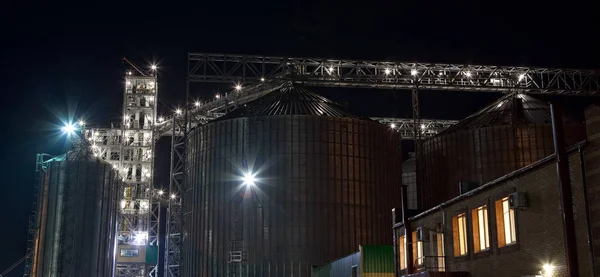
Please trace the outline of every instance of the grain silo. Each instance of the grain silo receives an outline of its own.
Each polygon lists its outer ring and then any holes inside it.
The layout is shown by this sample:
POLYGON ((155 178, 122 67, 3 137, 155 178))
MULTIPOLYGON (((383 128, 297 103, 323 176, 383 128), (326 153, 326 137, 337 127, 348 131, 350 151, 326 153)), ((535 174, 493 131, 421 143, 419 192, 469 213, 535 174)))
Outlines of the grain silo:
POLYGON ((191 130, 188 137, 186 185, 183 201, 185 219, 181 277, 212 276, 310 276, 311 266, 319 265, 354 252, 359 244, 390 244, 389 215, 391 208, 400 206, 401 154, 399 138, 385 126, 373 121, 353 116, 338 105, 297 85, 287 84, 279 89, 215 121, 191 130))
POLYGON ((78 148, 43 162, 38 173, 40 182, 37 197, 37 207, 34 213, 35 226, 33 230, 32 261, 29 269, 32 277, 53 277, 82 276, 99 277, 112 276, 115 247, 116 216, 119 180, 111 165, 93 157, 91 152, 86 147, 78 148))
MULTIPOLYGON (((550 109, 548 105, 526 94, 507 94, 490 105, 423 143, 418 161, 418 196, 420 208, 428 208, 459 195, 463 192, 490 181, 530 164, 554 153, 550 109)), ((564 117, 565 140, 568 145, 585 139, 584 125, 569 117, 564 117)))

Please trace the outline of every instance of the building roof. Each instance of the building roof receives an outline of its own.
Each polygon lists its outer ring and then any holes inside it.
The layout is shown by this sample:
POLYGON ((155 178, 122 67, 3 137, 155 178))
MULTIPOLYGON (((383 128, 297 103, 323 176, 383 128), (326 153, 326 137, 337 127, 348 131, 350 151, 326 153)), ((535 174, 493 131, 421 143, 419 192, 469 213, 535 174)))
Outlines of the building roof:
MULTIPOLYGON (((549 105, 537 99, 530 95, 513 93, 505 95, 479 111, 471 115, 445 130, 440 134, 458 131, 471 129, 514 124, 540 124, 551 123, 551 113, 549 105)), ((578 121, 569 116, 563 116, 564 123, 574 123, 578 121)))
MULTIPOLYGON (((482 191, 486 190, 495 186, 503 182, 522 175, 536 169, 549 163, 555 160, 555 154, 552 154, 529 165, 514 171, 510 173, 489 182, 468 192, 451 199, 436 206, 411 217, 408 218, 409 222, 423 217, 440 209, 445 206, 452 204, 472 196, 482 191)), ((581 141, 568 149, 567 153, 570 154, 582 147, 586 145, 586 141, 581 141)), ((403 225, 403 222, 394 224, 393 229, 403 225)))
POLYGON ((358 118, 358 117, 346 111, 343 106, 311 91, 303 87, 302 85, 289 82, 272 92, 244 105, 218 119, 223 120, 234 118, 252 116, 293 115, 307 115, 320 116, 341 117, 358 118))

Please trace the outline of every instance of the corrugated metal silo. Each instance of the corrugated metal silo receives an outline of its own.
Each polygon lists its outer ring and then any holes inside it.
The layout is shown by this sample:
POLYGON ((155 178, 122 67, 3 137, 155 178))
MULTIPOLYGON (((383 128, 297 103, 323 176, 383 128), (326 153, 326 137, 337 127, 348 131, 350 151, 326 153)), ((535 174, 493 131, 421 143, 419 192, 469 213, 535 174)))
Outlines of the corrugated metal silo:
MULTIPOLYGON (((465 187, 481 185, 532 163, 554 153, 550 110, 548 105, 528 95, 520 94, 510 94, 504 96, 485 108, 423 143, 418 161, 419 208, 428 208, 459 195, 460 194, 459 183, 463 182, 465 187)), ((571 118, 564 117, 565 138, 568 145, 585 139, 585 131, 582 124, 571 118)))
POLYGON ((111 165, 92 157, 92 153, 83 148, 79 148, 45 162, 46 170, 41 172, 36 215, 36 227, 30 276, 37 277, 96 276, 101 277, 112 276, 115 246, 116 214, 119 179, 111 165))
POLYGON ((402 163, 402 184, 407 186, 407 198, 408 202, 407 205, 408 209, 418 209, 417 177, 416 168, 416 161, 414 152, 409 152, 409 158, 402 163))
POLYGON ((183 201, 185 222, 181 272, 183 277, 213 276, 309 276, 312 267, 354 252, 358 244, 390 244, 389 213, 392 208, 399 206, 399 188, 401 177, 401 160, 400 141, 387 127, 367 119, 361 119, 346 112, 336 104, 301 87, 289 84, 216 121, 192 130, 188 138, 186 185, 183 201), (243 184, 244 173, 255 173, 256 186, 243 184))

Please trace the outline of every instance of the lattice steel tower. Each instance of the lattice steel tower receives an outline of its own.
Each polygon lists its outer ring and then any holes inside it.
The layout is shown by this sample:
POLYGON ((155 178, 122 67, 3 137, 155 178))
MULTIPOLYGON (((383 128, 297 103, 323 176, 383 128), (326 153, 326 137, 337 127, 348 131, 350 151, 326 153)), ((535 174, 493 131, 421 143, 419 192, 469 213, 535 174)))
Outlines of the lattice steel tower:
POLYGON ((163 192, 154 189, 153 184, 154 131, 156 122, 158 86, 157 84, 156 67, 152 66, 152 73, 144 72, 126 60, 136 71, 126 71, 123 98, 123 117, 121 122, 112 124, 112 128, 86 130, 86 137, 90 142, 95 155, 112 164, 114 168, 118 169, 123 181, 123 185, 120 189, 120 205, 118 214, 117 237, 117 251, 115 255, 116 266, 114 276, 132 277, 157 276, 158 252, 158 229, 160 202, 163 192))

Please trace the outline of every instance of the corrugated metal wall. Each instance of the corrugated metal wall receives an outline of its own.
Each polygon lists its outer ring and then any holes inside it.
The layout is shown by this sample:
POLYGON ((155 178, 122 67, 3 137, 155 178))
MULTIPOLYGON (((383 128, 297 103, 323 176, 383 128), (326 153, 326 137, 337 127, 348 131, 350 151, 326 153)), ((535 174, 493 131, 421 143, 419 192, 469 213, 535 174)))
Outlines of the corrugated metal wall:
MULTIPOLYGON (((551 124, 511 124, 506 125, 472 129, 443 133, 424 142, 418 166, 419 188, 418 186, 420 208, 429 208, 459 195, 459 182, 473 182, 481 185, 532 163, 554 153, 552 131, 551 124)), ((585 136, 584 130, 580 124, 566 124, 565 129, 566 143, 571 144, 581 141, 585 136)))
POLYGON ((394 250, 392 245, 368 245, 360 247, 361 257, 362 277, 393 277, 395 269, 394 264, 394 250))
POLYGON ((217 121, 191 131, 188 142, 186 190, 183 197, 185 224, 183 248, 182 276, 309 276, 311 267, 353 253, 360 244, 390 244, 389 215, 391 208, 399 206, 399 188, 401 177, 401 155, 399 138, 395 136, 384 126, 371 121, 348 118, 309 116, 255 116, 217 121), (241 184, 242 168, 253 167, 259 181, 255 189, 249 190, 241 184), (230 262, 231 251, 243 251, 243 262, 230 262))
POLYGON ((32 269, 32 277, 67 277, 77 276, 104 277, 112 275, 115 240, 117 198, 119 182, 116 173, 110 165, 89 157, 85 150, 70 152, 48 163, 47 171, 41 182, 38 200, 37 216, 38 228, 36 235, 32 269))

